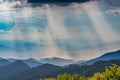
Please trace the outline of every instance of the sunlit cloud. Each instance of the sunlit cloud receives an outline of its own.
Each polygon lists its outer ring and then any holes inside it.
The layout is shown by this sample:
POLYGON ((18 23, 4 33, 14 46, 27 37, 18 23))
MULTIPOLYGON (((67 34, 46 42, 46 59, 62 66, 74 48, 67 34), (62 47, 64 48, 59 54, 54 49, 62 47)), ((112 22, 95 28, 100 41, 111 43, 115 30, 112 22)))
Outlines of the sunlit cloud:
POLYGON ((21 0, 17 1, 13 0, 9 1, 10 0, 0 0, 0 10, 6 10, 13 9, 13 7, 19 7, 17 8, 25 6, 27 2, 27 0, 21 0))
POLYGON ((102 5, 98 7, 98 3, 94 2, 83 3, 83 4, 74 3, 68 6, 62 7, 54 5, 50 6, 51 5, 46 4, 40 7, 37 7, 33 8, 32 6, 26 7, 20 9, 16 8, 15 7, 14 9, 12 4, 16 4, 11 2, 12 7, 8 7, 8 5, 2 9, 1 8, 0 15, 0 22, 1 20, 0 25, 5 24, 12 23, 13 26, 6 30, 4 29, 5 27, 0 28, 0 41, 7 41, 5 42, 0 42, 3 43, 1 44, 6 46, 10 49, 9 53, 8 53, 4 51, 4 55, 0 53, 0 55, 4 57, 7 55, 7 57, 26 58, 33 57, 38 59, 48 57, 56 57, 67 58, 71 58, 75 60, 84 59, 90 59, 99 56, 104 53, 110 51, 118 50, 120 48, 119 43, 120 45, 120 38, 118 34, 120 30, 119 26, 119 17, 113 16, 109 15, 106 11, 100 9, 104 7, 102 5), (111 19, 111 21, 109 20, 107 19, 111 19), (18 52, 19 49, 19 54, 18 52))

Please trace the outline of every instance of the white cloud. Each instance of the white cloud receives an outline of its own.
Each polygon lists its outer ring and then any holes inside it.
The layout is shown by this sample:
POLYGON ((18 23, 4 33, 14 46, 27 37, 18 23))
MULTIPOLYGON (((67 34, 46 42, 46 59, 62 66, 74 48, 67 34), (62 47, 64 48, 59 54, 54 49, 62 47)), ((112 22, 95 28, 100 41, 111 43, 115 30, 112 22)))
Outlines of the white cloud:
MULTIPOLYGON (((18 40, 27 40, 36 41, 43 40, 47 41, 46 46, 42 52, 40 50, 32 52, 36 52, 36 55, 32 54, 29 56, 27 54, 20 55, 23 57, 25 57, 23 55, 26 57, 30 57, 33 56, 38 58, 41 57, 53 57, 53 56, 65 58, 71 58, 71 57, 75 59, 89 59, 100 55, 105 52, 119 49, 118 43, 113 44, 109 45, 110 42, 115 42, 120 39, 118 36, 118 33, 116 36, 116 32, 112 31, 114 30, 110 24, 110 23, 106 21, 106 19, 103 15, 102 11, 100 11, 99 7, 92 3, 88 3, 82 4, 84 5, 74 3, 70 6, 64 7, 56 7, 58 6, 50 7, 49 5, 41 7, 33 8, 24 8, 21 10, 15 10, 12 12, 3 12, 1 13, 0 11, 0 15, 2 15, 7 14, 2 18, 8 18, 8 20, 12 19, 12 20, 15 24, 12 30, 8 31, 0 30, 0 36, 0 40, 13 40, 11 41, 18 40), (92 44, 87 47, 91 46, 93 48, 88 49, 85 47, 83 48, 77 45, 84 46, 79 43, 76 42, 74 46, 78 46, 75 50, 78 50, 73 54, 72 55, 66 50, 65 45, 61 40, 62 48, 59 48, 55 41, 58 39, 64 40, 79 39, 86 39, 91 42, 89 43, 92 44), (76 15, 86 14, 84 16, 78 17, 85 22, 86 22, 90 20, 93 24, 92 26, 88 24, 86 25, 78 26, 79 28, 74 27, 76 26, 70 26, 74 28, 70 30, 69 30, 67 26, 66 28, 64 20, 66 16, 73 14, 74 16, 70 16, 70 17, 74 17, 76 15), (37 25, 33 25, 31 24, 39 23, 39 21, 44 20, 42 19, 47 19, 46 22, 46 26, 37 25), (103 46, 99 48, 99 44, 97 47, 95 40, 98 40, 102 42, 99 42, 104 44, 103 46), (44 27, 46 27, 41 31, 39 31, 39 30, 44 27), (86 19, 83 18, 87 16, 88 17, 90 17, 86 19), (36 22, 37 20, 35 19, 38 19, 38 22, 36 22), (84 29, 85 29, 85 31, 81 31, 84 29), (105 46, 107 46, 107 50, 106 48, 105 46), (10 13, 9 17, 8 15, 10 13)), ((7 3, 11 6, 12 4, 12 6, 16 4, 11 2, 11 4, 7 3)), ((80 43, 86 44, 84 42, 84 41, 80 43)), ((72 45, 72 42, 69 44, 72 45)), ((75 24, 73 23, 71 22, 71 24, 75 24)), ((82 23, 81 21, 78 22, 82 23)), ((74 51, 72 48, 73 52, 75 52, 74 51)), ((18 55, 14 56, 17 57, 17 56, 18 55)), ((8 8, 7 6, 6 9, 8 8)))
POLYGON ((4 30, 0 30, 0 33, 4 33, 5 31, 4 30))

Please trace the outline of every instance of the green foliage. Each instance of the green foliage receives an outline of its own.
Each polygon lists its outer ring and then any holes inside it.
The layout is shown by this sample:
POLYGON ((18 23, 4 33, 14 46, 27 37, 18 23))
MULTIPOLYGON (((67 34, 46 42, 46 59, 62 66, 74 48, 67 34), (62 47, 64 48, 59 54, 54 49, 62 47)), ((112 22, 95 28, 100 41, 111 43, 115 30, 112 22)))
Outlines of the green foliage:
POLYGON ((70 79, 70 75, 65 73, 64 75, 59 75, 57 78, 57 80, 69 80, 70 79))
POLYGON ((103 73, 107 79, 112 80, 120 80, 120 67, 117 66, 117 65, 113 65, 111 66, 106 68, 106 71, 103 73))
POLYGON ((88 78, 84 76, 82 76, 78 79, 81 80, 88 80, 88 78))
POLYGON ((81 77, 77 74, 75 74, 71 76, 71 80, 79 80, 79 77, 81 77))
POLYGON ((39 79, 42 80, 57 80, 54 78, 48 78, 46 79, 39 79))
POLYGON ((118 67, 117 65, 113 64, 112 66, 108 67, 106 67, 106 70, 102 73, 99 72, 94 74, 92 77, 88 77, 77 75, 79 74, 69 75, 71 74, 66 74, 66 73, 62 75, 58 75, 57 78, 47 78, 42 80, 120 80, 120 66, 118 67))

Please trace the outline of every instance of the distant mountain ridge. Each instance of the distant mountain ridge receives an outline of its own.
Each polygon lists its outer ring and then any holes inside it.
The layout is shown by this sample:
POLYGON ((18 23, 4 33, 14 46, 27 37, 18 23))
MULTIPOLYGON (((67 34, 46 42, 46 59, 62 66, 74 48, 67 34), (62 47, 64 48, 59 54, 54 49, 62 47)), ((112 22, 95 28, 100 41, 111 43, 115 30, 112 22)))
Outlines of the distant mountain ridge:
POLYGON ((16 61, 20 59, 16 59, 10 58, 6 60, 10 61, 8 62, 12 62, 11 63, 16 61))
POLYGON ((2 58, 0 58, 0 67, 3 66, 10 64, 12 62, 8 62, 10 61, 2 58))
POLYGON ((45 58, 40 60, 40 62, 44 63, 51 64, 59 66, 62 66, 74 63, 76 61, 74 61, 70 59, 65 59, 54 57, 50 58, 45 58))
POLYGON ((41 65, 44 64, 40 62, 35 59, 31 58, 25 60, 21 60, 29 66, 32 67, 36 67, 41 65))
POLYGON ((113 52, 111 52, 107 53, 97 58, 89 60, 85 62, 78 64, 81 65, 90 65, 98 61, 102 61, 113 60, 115 59, 120 60, 120 50, 117 51, 113 52))
POLYGON ((36 67, 42 65, 42 63, 37 60, 33 58, 25 59, 17 59, 9 58, 8 61, 12 62, 10 63, 17 61, 18 60, 22 61, 30 67, 33 68, 31 67, 36 67))
POLYGON ((0 57, 0 61, 1 60, 4 58, 0 57))
POLYGON ((81 60, 77 62, 70 59, 64 59, 56 57, 48 58, 44 58, 39 60, 33 59, 35 58, 23 59, 16 59, 10 58, 8 59, 0 58, 0 66, 3 66, 14 62, 18 60, 22 61, 26 64, 31 67, 35 67, 39 66, 43 64, 47 64, 45 63, 50 64, 51 64, 59 66, 65 66, 71 64, 77 64, 82 66, 83 65, 90 65, 98 61, 111 60, 116 59, 120 59, 120 50, 117 51, 113 52, 111 52, 107 53, 97 58, 86 61, 85 60, 81 60))
POLYGON ((72 63, 76 62, 71 59, 64 59, 56 57, 51 57, 53 58, 45 58, 38 60, 37 60, 33 58, 24 59, 20 59, 8 58, 9 59, 0 58, 0 64, 1 62, 0 66, 3 66, 14 62, 20 60, 18 61, 22 61, 30 67, 33 68, 31 67, 36 67, 42 65, 43 64, 47 64, 45 63, 50 64, 51 64, 59 66, 69 65, 70 64, 74 64, 72 63))

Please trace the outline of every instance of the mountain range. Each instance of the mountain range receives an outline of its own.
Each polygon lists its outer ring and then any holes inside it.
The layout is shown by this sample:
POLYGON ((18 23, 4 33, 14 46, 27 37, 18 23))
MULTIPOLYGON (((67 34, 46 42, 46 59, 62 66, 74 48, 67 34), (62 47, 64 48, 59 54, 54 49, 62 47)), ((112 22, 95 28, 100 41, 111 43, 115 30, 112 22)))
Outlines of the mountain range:
POLYGON ((12 63, 19 60, 20 61, 24 62, 26 64, 30 67, 33 68, 31 67, 36 67, 42 65, 42 63, 37 60, 32 58, 26 59, 18 59, 8 58, 10 59, 6 59, 11 63, 12 63))
POLYGON ((31 67, 34 67, 42 65, 43 63, 40 62, 35 59, 31 58, 30 59, 22 60, 24 63, 31 67))
POLYGON ((92 76, 94 73, 99 72, 103 72, 105 70, 106 66, 111 66, 113 64, 118 64, 116 65, 120 66, 120 60, 111 60, 107 61, 99 61, 95 63, 92 65, 86 65, 79 67, 81 66, 75 65, 71 65, 65 68, 62 67, 49 64, 45 64, 41 66, 34 68, 21 72, 20 73, 8 78, 8 79, 5 80, 38 80, 42 78, 55 77, 60 74, 62 74, 67 73, 72 75, 73 74, 79 74, 83 76, 92 76))
POLYGON ((9 60, 8 60, 1 58, 0 59, 0 67, 3 66, 10 64, 9 60))
POLYGON ((117 51, 106 53, 103 55, 97 58, 86 61, 83 60, 81 63, 81 60, 77 62, 73 61, 73 60, 57 58, 56 57, 50 58, 45 58, 40 60, 32 59, 34 58, 27 59, 21 60, 23 59, 15 59, 9 58, 11 59, 6 59, 0 58, 0 64, 1 62, 0 71, 0 80, 37 80, 41 78, 50 77, 55 77, 59 74, 67 73, 71 74, 75 74, 75 73, 86 76, 90 76, 94 74, 96 72, 100 72, 104 71, 105 67, 114 64, 120 65, 120 50, 117 51), (66 65, 68 66, 63 66, 66 65))
POLYGON ((51 64, 61 66, 68 65, 73 63, 76 62, 70 59, 65 59, 54 57, 51 58, 45 58, 40 60, 40 62, 44 63, 44 64, 48 63, 46 64, 51 64))
POLYGON ((86 61, 87 62, 79 63, 78 62, 75 64, 82 65, 89 65, 93 64, 98 61, 104 61, 118 59, 119 61, 120 57, 120 50, 113 52, 111 52, 107 53, 97 58, 86 61))
POLYGON ((21 61, 27 65, 32 68, 32 67, 36 67, 44 64, 50 64, 58 66, 63 66, 72 64, 81 65, 79 66, 85 65, 89 65, 93 64, 98 61, 115 60, 113 59, 115 59, 119 60, 120 58, 120 50, 117 51, 106 53, 103 55, 94 59, 88 60, 87 61, 85 60, 76 61, 69 59, 65 59, 54 57, 48 58, 44 58, 39 60, 33 59, 35 58, 23 59, 16 59, 10 58, 8 59, 0 58, 0 67, 13 63, 16 61, 21 61))

